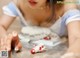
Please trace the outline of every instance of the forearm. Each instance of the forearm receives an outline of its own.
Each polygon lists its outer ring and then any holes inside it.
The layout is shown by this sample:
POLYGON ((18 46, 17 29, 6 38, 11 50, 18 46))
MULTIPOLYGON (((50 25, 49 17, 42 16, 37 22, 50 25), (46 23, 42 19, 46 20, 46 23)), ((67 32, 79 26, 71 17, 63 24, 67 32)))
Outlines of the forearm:
POLYGON ((7 30, 1 25, 0 26, 0 36, 2 36, 6 34, 7 30))
POLYGON ((69 46, 71 46, 75 44, 75 42, 80 42, 80 36, 74 36, 71 38, 69 38, 69 46))

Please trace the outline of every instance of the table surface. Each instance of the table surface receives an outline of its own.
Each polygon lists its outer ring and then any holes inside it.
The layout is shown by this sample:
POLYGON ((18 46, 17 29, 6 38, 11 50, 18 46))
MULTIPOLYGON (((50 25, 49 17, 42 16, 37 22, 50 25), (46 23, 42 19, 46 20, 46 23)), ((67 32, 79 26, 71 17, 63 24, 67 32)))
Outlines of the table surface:
POLYGON ((14 52, 12 53, 12 57, 10 58, 60 58, 60 56, 64 54, 67 48, 67 46, 64 42, 63 44, 61 44, 55 47, 54 48, 41 53, 32 54, 30 53, 30 49, 26 49, 28 48, 24 47, 24 44, 22 49, 21 52, 15 53, 17 52, 14 52))

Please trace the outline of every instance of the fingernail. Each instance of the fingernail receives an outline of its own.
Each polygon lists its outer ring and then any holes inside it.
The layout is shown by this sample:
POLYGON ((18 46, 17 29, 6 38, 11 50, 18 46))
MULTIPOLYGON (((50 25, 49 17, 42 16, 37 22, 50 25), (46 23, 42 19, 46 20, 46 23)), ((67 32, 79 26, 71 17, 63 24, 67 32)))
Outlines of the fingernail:
POLYGON ((16 51, 20 50, 16 47, 15 50, 16 51))
POLYGON ((13 31, 15 32, 12 32, 13 37, 14 36, 17 36, 17 32, 13 31))

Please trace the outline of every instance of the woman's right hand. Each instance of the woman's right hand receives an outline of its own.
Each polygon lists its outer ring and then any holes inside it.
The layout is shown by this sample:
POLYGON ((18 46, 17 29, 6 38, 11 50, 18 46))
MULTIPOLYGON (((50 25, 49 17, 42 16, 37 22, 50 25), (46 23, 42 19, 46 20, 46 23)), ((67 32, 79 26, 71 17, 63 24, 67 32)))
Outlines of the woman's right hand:
POLYGON ((5 36, 0 38, 0 51, 6 51, 4 50, 11 51, 12 50, 12 48, 11 50, 12 46, 17 53, 18 50, 19 52, 22 47, 19 39, 18 34, 16 31, 12 31, 14 32, 8 34, 8 35, 5 36))

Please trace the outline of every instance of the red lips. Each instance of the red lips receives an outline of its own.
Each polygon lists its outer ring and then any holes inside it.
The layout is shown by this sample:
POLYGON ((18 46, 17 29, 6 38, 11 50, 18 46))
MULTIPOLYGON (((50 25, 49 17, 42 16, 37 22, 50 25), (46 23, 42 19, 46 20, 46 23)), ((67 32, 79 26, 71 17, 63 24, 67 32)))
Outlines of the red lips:
POLYGON ((35 4, 36 6, 37 2, 33 0, 29 0, 29 3, 34 6, 35 4))
POLYGON ((36 1, 34 0, 28 0, 31 1, 36 1))

